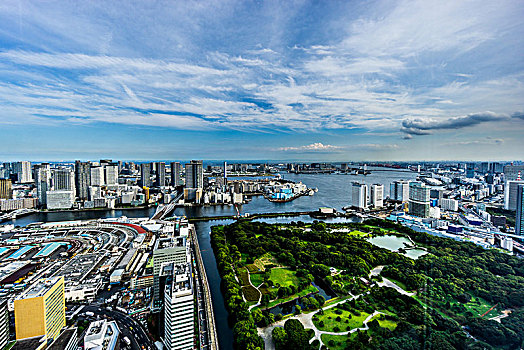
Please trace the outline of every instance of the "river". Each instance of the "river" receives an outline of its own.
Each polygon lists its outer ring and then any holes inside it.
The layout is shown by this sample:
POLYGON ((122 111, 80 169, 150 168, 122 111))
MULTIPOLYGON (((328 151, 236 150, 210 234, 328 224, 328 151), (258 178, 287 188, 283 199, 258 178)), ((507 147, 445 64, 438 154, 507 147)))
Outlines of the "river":
MULTIPOLYGON (((285 203, 270 202, 260 196, 252 198, 251 202, 240 207, 241 213, 263 213, 276 212, 311 211, 316 210, 320 207, 332 207, 338 210, 351 204, 351 181, 359 181, 368 184, 380 183, 384 185, 384 196, 389 196, 389 184, 396 180, 411 180, 416 178, 417 173, 402 171, 384 171, 383 167, 374 172, 372 168, 368 168, 373 172, 369 175, 305 174, 282 174, 284 179, 297 182, 301 181, 311 188, 318 188, 318 192, 311 196, 303 196, 291 202, 285 203)), ((211 291, 219 341, 220 349, 232 349, 233 337, 232 330, 228 323, 228 315, 220 289, 220 279, 214 255, 211 246, 209 233, 213 225, 229 224, 233 220, 221 220, 223 221, 200 222, 196 223, 196 230, 211 291)), ((72 212, 48 212, 32 214, 21 218, 3 223, 24 226, 33 222, 41 222, 64 221, 126 216, 131 217, 151 217, 155 211, 155 207, 146 209, 135 209, 84 211, 72 212)), ((176 208, 174 215, 179 216, 195 217, 210 216, 233 215, 237 212, 234 206, 223 206, 193 207, 176 208)), ((304 217, 263 219, 263 221, 271 223, 296 221, 311 222, 311 217, 304 217)))

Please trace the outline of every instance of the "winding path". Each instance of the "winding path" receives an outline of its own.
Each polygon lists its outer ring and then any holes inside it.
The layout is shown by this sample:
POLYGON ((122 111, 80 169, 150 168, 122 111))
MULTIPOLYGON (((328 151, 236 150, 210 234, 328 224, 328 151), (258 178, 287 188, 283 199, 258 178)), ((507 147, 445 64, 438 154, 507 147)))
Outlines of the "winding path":
MULTIPOLYGON (((257 330, 259 335, 263 338, 265 347, 266 350, 274 350, 275 348, 272 338, 272 332, 275 327, 283 326, 288 319, 297 319, 303 324, 306 329, 309 328, 313 329, 315 333, 310 342, 311 343, 318 338, 321 348, 323 344, 321 337, 322 334, 335 335, 346 335, 361 330, 368 330, 369 328, 367 324, 377 315, 382 313, 378 311, 375 311, 364 320, 363 323, 364 327, 355 328, 344 332, 330 332, 318 330, 314 324, 312 318, 320 310, 308 313, 304 313, 287 318, 274 323, 267 327, 262 328, 258 327, 257 330)), ((376 284, 380 287, 386 286, 394 289, 401 294, 409 296, 415 295, 415 292, 408 292, 403 289, 393 282, 383 277, 383 282, 379 282, 376 284)), ((357 299, 362 296, 369 293, 369 290, 367 292, 341 300, 322 309, 326 310, 330 309, 349 300, 357 299)), ((384 266, 378 266, 370 271, 370 276, 375 276, 380 274, 384 266)))

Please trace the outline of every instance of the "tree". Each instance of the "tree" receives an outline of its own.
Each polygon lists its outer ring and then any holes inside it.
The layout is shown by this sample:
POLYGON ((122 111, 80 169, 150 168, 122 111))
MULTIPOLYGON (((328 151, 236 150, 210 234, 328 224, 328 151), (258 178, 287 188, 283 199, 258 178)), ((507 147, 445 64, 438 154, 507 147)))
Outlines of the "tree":
POLYGON ((272 332, 272 337, 275 345, 275 349, 278 350, 282 350, 286 349, 287 341, 288 343, 288 338, 286 330, 282 327, 275 327, 272 332))

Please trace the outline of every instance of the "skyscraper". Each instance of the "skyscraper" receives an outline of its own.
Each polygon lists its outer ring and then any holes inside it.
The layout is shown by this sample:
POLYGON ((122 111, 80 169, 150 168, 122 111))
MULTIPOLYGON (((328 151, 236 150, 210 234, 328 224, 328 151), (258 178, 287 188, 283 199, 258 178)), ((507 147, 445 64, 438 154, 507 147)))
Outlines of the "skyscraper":
POLYGON ((203 174, 203 160, 192 160, 191 163, 185 164, 185 179, 184 200, 197 203, 200 203, 204 183, 203 174))
POLYGON ((203 189, 203 160, 192 160, 191 162, 185 165, 185 169, 186 173, 185 175, 186 179, 185 187, 195 189, 203 189))
POLYGON ((10 179, 0 179, 0 199, 11 199, 12 197, 12 183, 10 179))
POLYGON ((383 207, 383 202, 384 186, 381 184, 373 184, 371 187, 371 203, 375 208, 379 208, 383 207))
POLYGON ((518 188, 520 185, 524 185, 524 181, 511 180, 506 182, 505 188, 504 207, 507 210, 512 210, 512 211, 516 210, 517 206, 518 188))
POLYGON ((90 186, 100 186, 105 185, 104 167, 100 166, 92 166, 90 170, 91 176, 90 186))
POLYGON ((163 342, 167 350, 188 350, 193 349, 194 337, 194 307, 194 291, 191 274, 190 264, 174 265, 174 273, 172 283, 165 287, 165 294, 164 305, 165 309, 164 316, 164 335, 163 342))
POLYGON ((76 193, 77 197, 81 200, 87 200, 89 196, 89 187, 91 183, 91 166, 90 162, 82 162, 78 160, 75 163, 75 185, 76 193))
POLYGON ((118 163, 111 162, 104 165, 104 180, 106 185, 117 185, 118 183, 119 170, 118 163))
POLYGON ((45 205, 47 204, 47 199, 46 195, 47 191, 51 190, 51 174, 50 165, 47 163, 43 163, 35 166, 35 182, 37 190, 37 196, 39 199, 40 204, 45 205))
POLYGON ((146 187, 150 187, 151 183, 150 182, 151 172, 150 163, 143 163, 141 164, 140 165, 141 172, 140 177, 141 175, 140 180, 141 186, 146 187))
POLYGON ((424 218, 429 217, 430 199, 430 188, 425 186, 422 182, 414 181, 409 183, 409 213, 412 215, 422 217, 424 218))
POLYGON ((34 180, 32 178, 31 167, 31 163, 27 161, 22 161, 20 162, 16 162, 12 164, 12 171, 17 174, 19 184, 20 183, 30 183, 34 180))
POLYGON ((361 209, 365 209, 367 208, 368 198, 368 187, 366 184, 362 184, 358 182, 353 182, 352 185, 352 206, 361 209))
POLYGON ((407 202, 409 199, 409 181, 401 180, 397 180, 390 184, 390 197, 391 199, 396 201, 407 202))
POLYGON ((158 187, 162 187, 166 185, 165 176, 166 171, 165 168, 165 163, 163 162, 157 162, 156 165, 156 173, 155 186, 158 187))
POLYGON ((49 279, 41 279, 14 300, 16 339, 23 339, 42 336, 49 342, 58 337, 62 328, 66 325, 65 318, 64 277, 56 277, 49 279))
POLYGON ((60 168, 52 170, 52 188, 57 191, 61 190, 74 191, 75 189, 74 172, 69 168, 60 168))
POLYGON ((515 233, 518 235, 523 235, 524 237, 524 184, 523 186, 522 184, 518 186, 517 191, 516 215, 515 233))
POLYGON ((178 162, 172 162, 171 165, 171 186, 176 187, 182 185, 181 178, 181 164, 178 162))

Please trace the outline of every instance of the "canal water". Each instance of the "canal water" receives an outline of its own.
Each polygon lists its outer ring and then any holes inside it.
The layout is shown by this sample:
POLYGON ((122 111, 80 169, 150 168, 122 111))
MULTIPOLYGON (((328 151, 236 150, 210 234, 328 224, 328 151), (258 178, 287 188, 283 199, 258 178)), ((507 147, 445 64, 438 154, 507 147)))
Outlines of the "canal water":
MULTIPOLYGON (((379 183, 384 185, 384 195, 389 196, 389 184, 396 180, 411 180, 416 178, 417 173, 402 171, 384 171, 383 167, 376 170, 369 168, 373 173, 366 175, 308 174, 282 174, 284 179, 297 182, 301 181, 309 187, 319 189, 313 196, 303 196, 291 202, 285 203, 270 202, 262 197, 253 197, 251 201, 239 208, 242 214, 306 211, 316 210, 320 207, 332 207, 340 210, 344 207, 351 205, 351 181, 357 181, 369 184, 379 183)), ((199 222, 195 225, 205 267, 211 291, 219 341, 220 349, 232 349, 233 337, 232 330, 228 322, 228 314, 222 296, 220 288, 220 279, 214 255, 211 246, 209 233, 213 225, 230 224, 232 220, 223 220, 221 221, 199 222)), ((35 222, 46 222, 79 220, 126 216, 131 218, 142 217, 151 217, 155 211, 155 207, 146 209, 130 209, 65 212, 55 212, 37 213, 3 223, 23 226, 35 222)), ((232 215, 236 214, 236 209, 232 206, 222 205, 218 206, 176 208, 174 215, 178 216, 197 217, 232 215)), ((308 216, 302 217, 260 219, 269 223, 281 223, 295 221, 311 222, 313 219, 308 216)), ((346 219, 332 219, 325 222, 340 222, 346 219)))

